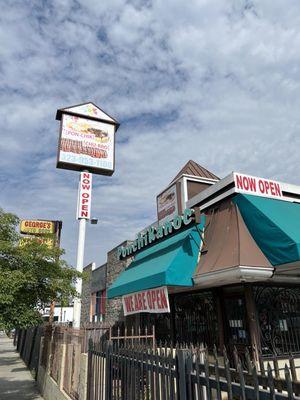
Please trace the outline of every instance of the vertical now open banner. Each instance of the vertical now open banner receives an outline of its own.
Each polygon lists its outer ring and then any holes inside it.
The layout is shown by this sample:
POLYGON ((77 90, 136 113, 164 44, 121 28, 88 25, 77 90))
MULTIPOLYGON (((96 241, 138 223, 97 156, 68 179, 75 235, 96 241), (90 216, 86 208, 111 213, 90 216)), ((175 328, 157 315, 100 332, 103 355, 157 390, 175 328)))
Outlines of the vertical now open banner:
POLYGON ((88 172, 81 172, 80 177, 78 194, 77 213, 77 219, 90 219, 91 210, 91 206, 92 184, 92 174, 88 172))

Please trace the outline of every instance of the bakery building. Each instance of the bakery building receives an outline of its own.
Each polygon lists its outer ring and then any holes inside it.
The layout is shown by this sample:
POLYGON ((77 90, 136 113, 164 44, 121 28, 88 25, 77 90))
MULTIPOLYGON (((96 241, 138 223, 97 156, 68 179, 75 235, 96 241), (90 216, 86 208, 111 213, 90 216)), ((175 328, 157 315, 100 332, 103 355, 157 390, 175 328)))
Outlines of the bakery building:
POLYGON ((221 349, 224 344, 231 349, 235 345, 241 353, 247 348, 263 356, 300 354, 300 187, 298 186, 234 172, 221 179, 191 160, 182 169, 164 191, 157 196, 157 207, 158 221, 138 234, 134 240, 125 242, 112 251, 109 257, 114 260, 106 270, 107 299, 106 304, 107 313, 114 312, 114 322, 124 320, 129 324, 154 325, 156 338, 181 343, 185 342, 204 343, 211 347, 215 344, 221 349), (112 266, 117 266, 117 274, 112 266))

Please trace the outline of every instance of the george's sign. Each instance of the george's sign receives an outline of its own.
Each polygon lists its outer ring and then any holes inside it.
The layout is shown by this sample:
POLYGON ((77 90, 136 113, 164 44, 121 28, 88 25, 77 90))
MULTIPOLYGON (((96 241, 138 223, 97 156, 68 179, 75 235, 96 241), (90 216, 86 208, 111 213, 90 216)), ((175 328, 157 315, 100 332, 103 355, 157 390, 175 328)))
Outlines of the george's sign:
POLYGON ((151 289, 129 294, 122 297, 123 308, 125 316, 130 315, 137 313, 143 312, 154 313, 166 313, 170 312, 168 293, 167 287, 162 287, 151 289))
POLYGON ((275 181, 257 177, 242 174, 238 173, 234 173, 235 191, 239 193, 251 194, 264 197, 278 198, 282 199, 283 195, 280 183, 275 181))
POLYGON ((55 221, 37 220, 21 220, 20 227, 20 233, 26 234, 39 235, 48 234, 52 234, 56 233, 58 225, 59 224, 55 221))
POLYGON ((81 172, 80 177, 78 194, 77 213, 77 219, 90 219, 91 208, 91 204, 92 182, 92 174, 88 172, 81 172))
POLYGON ((34 236, 24 236, 20 238, 19 245, 21 247, 27 246, 29 244, 33 241, 36 241, 37 243, 46 245, 49 248, 54 248, 57 243, 57 239, 55 238, 50 238, 38 236, 32 237, 34 236))

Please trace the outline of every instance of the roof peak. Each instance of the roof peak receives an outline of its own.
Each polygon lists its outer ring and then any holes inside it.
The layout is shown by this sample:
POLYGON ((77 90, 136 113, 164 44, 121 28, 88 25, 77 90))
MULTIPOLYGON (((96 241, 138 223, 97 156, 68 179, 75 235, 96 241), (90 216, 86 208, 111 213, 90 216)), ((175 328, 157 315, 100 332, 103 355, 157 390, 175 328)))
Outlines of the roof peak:
POLYGON ((183 174, 195 176, 203 178, 210 179, 219 180, 220 178, 202 166, 197 163, 193 160, 190 159, 182 168, 178 173, 173 179, 171 182, 172 183, 179 179, 183 174))
POLYGON ((60 120, 63 113, 70 113, 75 115, 84 116, 93 119, 105 121, 119 125, 118 124, 118 122, 104 111, 98 107, 95 103, 91 102, 87 102, 85 103, 79 104, 67 107, 60 109, 57 110, 56 119, 60 120))

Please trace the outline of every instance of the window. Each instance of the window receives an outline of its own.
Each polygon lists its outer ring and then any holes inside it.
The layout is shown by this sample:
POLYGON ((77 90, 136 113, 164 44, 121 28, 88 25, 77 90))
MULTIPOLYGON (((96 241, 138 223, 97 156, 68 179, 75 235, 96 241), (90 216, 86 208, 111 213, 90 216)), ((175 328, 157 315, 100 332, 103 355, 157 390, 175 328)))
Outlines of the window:
POLYGON ((257 314, 260 331, 262 355, 282 355, 292 353, 300 353, 300 287, 282 287, 260 286, 256 286, 254 291, 257 310, 257 314))
POLYGON ((103 321, 105 316, 106 310, 106 290, 101 290, 92 294, 91 304, 92 312, 92 321, 95 322, 99 321, 103 321))

